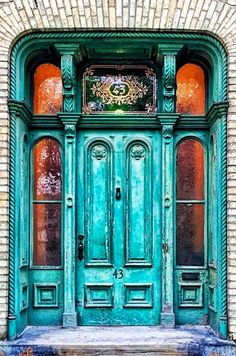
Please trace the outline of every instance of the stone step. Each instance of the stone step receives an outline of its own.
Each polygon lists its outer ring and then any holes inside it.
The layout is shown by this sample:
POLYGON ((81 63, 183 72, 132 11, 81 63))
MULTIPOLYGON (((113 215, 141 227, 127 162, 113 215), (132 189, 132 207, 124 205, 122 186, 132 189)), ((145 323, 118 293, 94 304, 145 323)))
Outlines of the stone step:
POLYGON ((236 346, 234 342, 226 340, 219 339, 209 327, 194 327, 188 326, 166 329, 159 327, 95 327, 86 326, 73 329, 67 329, 60 327, 27 327, 22 335, 18 338, 12 341, 0 342, 0 356, 8 355, 15 356, 102 356, 131 355, 154 356, 162 355, 175 356, 188 356, 236 356, 236 346))

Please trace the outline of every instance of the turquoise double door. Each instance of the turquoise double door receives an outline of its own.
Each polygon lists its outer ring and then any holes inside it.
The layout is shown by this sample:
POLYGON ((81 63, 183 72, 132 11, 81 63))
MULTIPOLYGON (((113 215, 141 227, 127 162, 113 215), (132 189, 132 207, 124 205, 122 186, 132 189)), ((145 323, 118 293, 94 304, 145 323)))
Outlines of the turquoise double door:
POLYGON ((76 253, 77 257, 76 284, 76 301, 79 325, 157 325, 160 321, 161 295, 161 139, 159 131, 112 130, 106 131, 87 130, 79 132, 78 145, 77 224, 77 234, 76 253))

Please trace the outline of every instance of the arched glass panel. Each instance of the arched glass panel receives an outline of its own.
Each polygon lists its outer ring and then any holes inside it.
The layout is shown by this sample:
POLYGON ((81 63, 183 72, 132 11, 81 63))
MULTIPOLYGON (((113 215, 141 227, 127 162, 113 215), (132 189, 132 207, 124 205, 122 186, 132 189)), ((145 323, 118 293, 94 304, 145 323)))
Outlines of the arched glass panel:
POLYGON ((177 94, 176 105, 176 111, 181 114, 204 115, 205 113, 205 77, 203 69, 199 66, 195 64, 188 63, 181 67, 178 71, 176 79, 177 83, 177 89, 176 96, 177 94))
POLYGON ((34 223, 33 234, 34 238, 33 255, 33 264, 43 266, 57 266, 61 264, 61 199, 62 189, 61 160, 61 156, 59 144, 56 140, 49 138, 43 138, 35 145, 33 153, 34 165, 33 213, 34 223))
POLYGON ((176 214, 176 253, 177 265, 196 266, 200 266, 204 264, 204 151, 200 142, 192 138, 190 139, 186 139, 179 144, 177 148, 176 175, 176 195, 177 199, 176 214))
POLYGON ((43 64, 38 67, 35 72, 34 77, 34 114, 54 114, 61 111, 62 103, 62 87, 61 72, 59 68, 52 64, 43 64))

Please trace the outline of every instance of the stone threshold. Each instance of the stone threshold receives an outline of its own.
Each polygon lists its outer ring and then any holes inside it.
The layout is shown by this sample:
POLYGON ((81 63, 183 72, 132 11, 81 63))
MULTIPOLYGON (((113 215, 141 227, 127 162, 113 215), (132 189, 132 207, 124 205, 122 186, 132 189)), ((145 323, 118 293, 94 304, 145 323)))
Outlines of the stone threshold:
POLYGON ((0 356, 8 355, 15 356, 59 356, 63 355, 74 356, 94 356, 139 355, 152 356, 165 355, 218 356, 236 356, 236 345, 233 341, 219 339, 214 333, 210 327, 200 326, 183 326, 169 329, 153 326, 83 326, 73 329, 69 329, 61 327, 36 327, 28 326, 22 334, 16 339, 12 341, 6 341, 0 342, 0 356))

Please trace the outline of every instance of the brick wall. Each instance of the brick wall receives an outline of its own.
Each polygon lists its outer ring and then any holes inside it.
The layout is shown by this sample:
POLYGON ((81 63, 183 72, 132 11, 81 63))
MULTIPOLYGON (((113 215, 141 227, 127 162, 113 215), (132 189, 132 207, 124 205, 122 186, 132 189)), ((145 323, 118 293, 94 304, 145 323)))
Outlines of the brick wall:
POLYGON ((229 88, 228 92, 230 103, 228 119, 228 268, 229 321, 230 333, 236 340, 236 0, 110 0, 0 0, 0 146, 0 337, 4 337, 6 330, 8 276, 8 188, 9 156, 8 152, 9 130, 9 120, 7 108, 7 102, 9 87, 9 58, 11 46, 22 33, 35 29, 104 29, 135 29, 190 30, 203 31, 215 34, 226 46, 229 57, 229 88))

